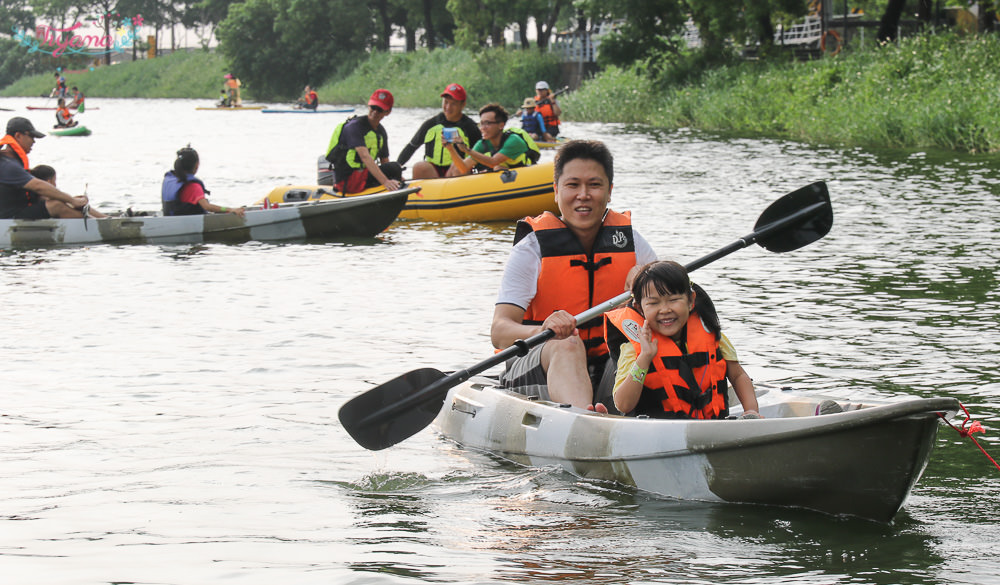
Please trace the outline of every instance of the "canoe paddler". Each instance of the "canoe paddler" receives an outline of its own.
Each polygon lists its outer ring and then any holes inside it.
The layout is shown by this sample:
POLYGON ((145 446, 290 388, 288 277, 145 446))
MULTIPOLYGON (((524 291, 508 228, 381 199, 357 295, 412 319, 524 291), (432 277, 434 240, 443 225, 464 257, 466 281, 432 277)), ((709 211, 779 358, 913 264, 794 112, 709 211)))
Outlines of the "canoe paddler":
POLYGON ((58 106, 55 114, 56 120, 56 125, 53 127, 58 129, 63 128, 71 128, 76 126, 77 122, 73 120, 72 114, 66 105, 64 98, 58 98, 58 106))
POLYGON ((204 183, 195 176, 200 166, 200 158, 196 150, 189 145, 177 151, 177 157, 174 162, 173 169, 165 174, 161 188, 161 198, 164 215, 195 215, 209 213, 233 213, 240 217, 245 217, 245 207, 232 208, 213 204, 208 201, 207 196, 210 192, 205 187, 204 183))
POLYGON ((509 347, 516 342, 551 328, 556 337, 531 349, 525 356, 510 360, 500 378, 501 385, 521 393, 606 413, 616 370, 611 364, 600 318, 580 325, 573 316, 623 293, 636 266, 656 261, 656 254, 644 238, 632 228, 629 212, 621 213, 608 209, 613 185, 613 157, 603 142, 578 140, 565 143, 556 154, 554 166, 554 190, 560 216, 547 212, 518 222, 513 247, 504 270, 491 327, 491 339, 497 350, 509 347))
POLYGON ((402 169, 398 163, 390 161, 387 132, 381 122, 392 110, 394 98, 387 89, 376 89, 368 100, 368 115, 350 117, 335 128, 327 149, 326 160, 333 164, 335 177, 334 188, 343 193, 356 193, 380 185, 390 191, 399 190, 402 179, 402 169))
POLYGON ((535 164, 539 158, 540 152, 534 140, 521 128, 504 129, 510 114, 498 103, 491 103, 480 108, 480 126, 484 137, 471 148, 463 142, 446 143, 448 149, 451 154, 456 171, 455 175, 469 174, 474 169, 481 171, 510 169, 535 164), (469 157, 463 159, 463 154, 469 157))
MULTIPOLYGON (((36 130, 30 120, 22 117, 14 117, 9 120, 6 127, 6 134, 0 141, 0 219, 11 219, 81 218, 85 215, 80 211, 89 205, 87 196, 73 196, 58 189, 51 183, 31 175, 28 155, 37 139, 43 138, 45 134, 36 130)), ((91 210, 90 215, 94 217, 105 217, 102 213, 91 210)))
POLYGON ((424 158, 413 166, 413 179, 437 178, 462 174, 452 166, 452 156, 446 143, 460 141, 469 146, 474 145, 483 137, 475 121, 463 113, 467 100, 466 90, 460 84, 452 83, 447 85, 440 95, 442 99, 442 111, 424 122, 401 152, 396 162, 404 166, 421 145, 425 147, 424 158))

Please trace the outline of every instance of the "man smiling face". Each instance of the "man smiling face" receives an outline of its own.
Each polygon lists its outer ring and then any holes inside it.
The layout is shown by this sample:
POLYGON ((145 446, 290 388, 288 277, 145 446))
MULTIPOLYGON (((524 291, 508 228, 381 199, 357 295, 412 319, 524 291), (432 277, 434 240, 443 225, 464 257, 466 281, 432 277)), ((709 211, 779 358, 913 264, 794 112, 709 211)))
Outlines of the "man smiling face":
POLYGON ((602 222, 611 198, 612 186, 601 163, 590 158, 576 158, 566 163, 558 180, 554 185, 555 199, 564 222, 582 241, 586 241, 595 235, 602 222))

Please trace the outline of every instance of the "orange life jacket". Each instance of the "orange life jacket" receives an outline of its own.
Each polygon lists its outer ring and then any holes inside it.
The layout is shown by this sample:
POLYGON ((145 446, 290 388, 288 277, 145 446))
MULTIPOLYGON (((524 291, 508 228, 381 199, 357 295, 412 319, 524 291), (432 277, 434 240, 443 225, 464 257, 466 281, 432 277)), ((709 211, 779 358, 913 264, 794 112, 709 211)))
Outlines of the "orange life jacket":
MULTIPOLYGON (((657 343, 657 354, 653 359, 644 381, 641 395, 634 412, 656 418, 715 419, 728 417, 728 389, 726 377, 727 364, 723 358, 716 335, 705 327, 697 313, 692 312, 685 327, 686 349, 684 353, 673 340, 654 331, 653 335, 657 343)), ((645 319, 631 307, 624 307, 605 313, 605 332, 613 359, 617 360, 621 344, 627 341, 632 344, 637 356, 641 351, 641 344, 632 336, 644 325, 645 319)))
MULTIPOLYGON (((526 218, 518 222, 515 243, 533 231, 536 235, 541 251, 541 265, 537 283, 537 292, 527 308, 522 322, 526 324, 540 324, 556 310, 564 310, 575 315, 623 293, 628 272, 636 263, 634 237, 629 212, 620 213, 608 210, 594 244, 592 253, 588 255, 579 241, 562 220, 548 211, 538 216, 526 218)), ((608 348, 604 341, 600 318, 577 326, 591 358, 607 355, 608 348)))
POLYGON ((5 135, 0 140, 0 147, 5 145, 9 146, 21 161, 25 170, 29 170, 30 166, 29 165, 27 153, 23 149, 19 143, 10 135, 5 135))
MULTIPOLYGON (((554 113, 552 103, 542 104, 536 105, 536 109, 542 116, 547 127, 559 126, 560 122, 559 118, 554 113)), ((536 94, 535 99, 538 102, 545 99, 536 94)), ((548 99, 552 100, 551 95, 548 99)))

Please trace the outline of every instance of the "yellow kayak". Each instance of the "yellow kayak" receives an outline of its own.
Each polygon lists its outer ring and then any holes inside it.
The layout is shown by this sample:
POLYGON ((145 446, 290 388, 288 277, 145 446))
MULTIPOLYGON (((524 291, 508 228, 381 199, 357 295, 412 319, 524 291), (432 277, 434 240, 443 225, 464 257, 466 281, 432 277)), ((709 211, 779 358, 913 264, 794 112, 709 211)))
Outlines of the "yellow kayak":
MULTIPOLYGON (((492 172, 449 178, 411 180, 407 183, 407 187, 419 187, 421 191, 411 194, 398 218, 442 222, 474 222, 511 221, 539 214, 546 210, 556 211, 553 186, 553 163, 549 161, 528 167, 522 167, 501 172, 492 172)), ((329 186, 313 185, 309 186, 281 186, 272 190, 267 198, 271 204, 346 197, 329 186)), ((347 197, 384 191, 384 187, 376 187, 347 197)))

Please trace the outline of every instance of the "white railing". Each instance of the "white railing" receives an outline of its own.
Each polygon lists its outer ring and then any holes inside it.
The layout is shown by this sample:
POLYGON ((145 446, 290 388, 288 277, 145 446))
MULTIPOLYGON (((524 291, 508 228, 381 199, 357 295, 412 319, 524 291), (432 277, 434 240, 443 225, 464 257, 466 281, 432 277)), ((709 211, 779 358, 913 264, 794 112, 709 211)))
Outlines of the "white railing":
POLYGON ((786 29, 782 25, 778 25, 775 30, 774 41, 777 44, 792 45, 801 45, 815 43, 819 41, 822 35, 822 19, 818 16, 809 16, 805 18, 804 22, 796 24, 786 29))

